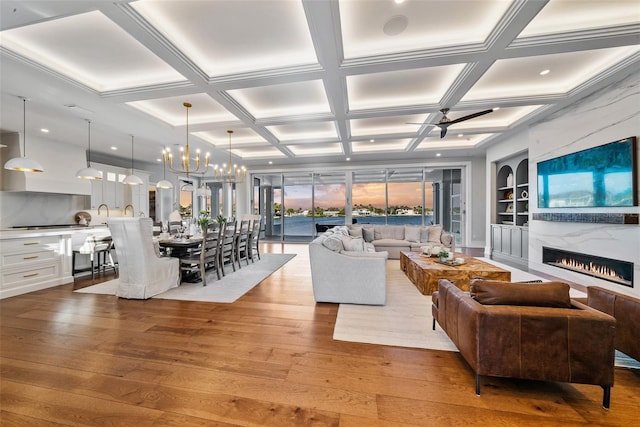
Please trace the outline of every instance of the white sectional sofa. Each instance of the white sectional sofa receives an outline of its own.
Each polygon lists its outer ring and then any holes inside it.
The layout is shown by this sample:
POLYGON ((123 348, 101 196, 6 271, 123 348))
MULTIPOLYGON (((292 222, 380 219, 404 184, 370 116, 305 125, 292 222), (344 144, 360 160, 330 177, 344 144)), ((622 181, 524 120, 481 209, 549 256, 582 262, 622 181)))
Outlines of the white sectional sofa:
POLYGON ((314 296, 316 302, 345 303, 375 305, 384 305, 386 301, 386 261, 388 256, 387 252, 377 252, 371 243, 365 243, 363 238, 351 236, 346 226, 340 226, 329 230, 318 237, 309 244, 310 261, 314 296))
POLYGON ((450 249, 454 249, 454 237, 451 233, 444 232, 441 225, 420 226, 400 225, 362 225, 356 224, 348 227, 350 235, 357 237, 363 237, 364 241, 373 245, 376 251, 387 251, 390 259, 400 259, 400 251, 420 251, 420 247, 427 246, 431 247, 438 246, 450 249))

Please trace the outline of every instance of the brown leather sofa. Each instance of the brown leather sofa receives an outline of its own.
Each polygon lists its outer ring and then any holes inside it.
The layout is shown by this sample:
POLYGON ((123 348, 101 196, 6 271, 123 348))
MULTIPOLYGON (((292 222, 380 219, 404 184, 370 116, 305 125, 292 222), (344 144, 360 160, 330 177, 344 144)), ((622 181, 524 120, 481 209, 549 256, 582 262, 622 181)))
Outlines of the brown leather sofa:
POLYGON ((612 316, 616 319, 616 325, 615 348, 633 358, 640 361, 640 299, 636 298, 607 289, 595 286, 591 286, 587 288, 587 304, 588 306, 612 316))
POLYGON ((440 279, 439 291, 432 296, 433 303, 432 310, 434 318, 455 344, 465 360, 476 374, 476 394, 480 395, 480 376, 490 376, 601 385, 603 389, 603 407, 609 408, 610 392, 614 379, 614 348, 615 322, 614 318, 569 298, 569 285, 557 282, 538 284, 523 284, 475 279, 471 283, 471 292, 463 292, 448 280, 440 279))

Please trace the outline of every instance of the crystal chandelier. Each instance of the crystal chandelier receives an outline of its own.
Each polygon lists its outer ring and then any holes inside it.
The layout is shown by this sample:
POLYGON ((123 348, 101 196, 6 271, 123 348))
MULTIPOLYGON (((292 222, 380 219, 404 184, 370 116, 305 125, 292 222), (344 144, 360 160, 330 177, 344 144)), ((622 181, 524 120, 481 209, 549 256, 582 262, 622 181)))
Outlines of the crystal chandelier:
POLYGON ((234 130, 227 130, 229 137, 229 163, 222 164, 222 166, 214 165, 214 178, 216 182, 231 183, 242 183, 246 175, 246 169, 244 166, 234 165, 232 161, 231 138, 234 130))
POLYGON ((164 164, 169 166, 169 169, 176 174, 185 174, 187 178, 191 175, 204 175, 208 170, 210 154, 206 152, 204 165, 201 164, 201 154, 199 149, 196 150, 195 162, 195 167, 192 166, 192 160, 190 156, 188 119, 189 109, 193 105, 185 101, 183 105, 186 109, 186 142, 185 147, 180 147, 180 166, 174 167, 173 160, 173 155, 168 148, 162 150, 164 164))

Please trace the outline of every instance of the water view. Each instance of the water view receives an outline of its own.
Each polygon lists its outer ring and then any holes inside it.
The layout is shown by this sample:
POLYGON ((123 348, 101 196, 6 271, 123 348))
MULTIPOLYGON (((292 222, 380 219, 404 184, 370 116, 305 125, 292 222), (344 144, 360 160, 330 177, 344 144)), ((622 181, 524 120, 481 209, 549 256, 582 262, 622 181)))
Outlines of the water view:
MULTIPOLYGON (((381 225, 385 224, 392 225, 422 225, 422 216, 418 215, 392 215, 388 216, 352 216, 357 220, 357 224, 376 224, 381 225)), ((307 236, 312 237, 315 233, 315 229, 313 226, 312 217, 304 215, 284 216, 284 224, 285 236, 307 236)), ((343 225, 346 219, 340 215, 335 217, 315 217, 315 224, 332 224, 343 225)), ((282 218, 274 219, 273 236, 281 236, 282 218)), ((433 216, 429 215, 424 217, 426 226, 433 223, 433 216)))

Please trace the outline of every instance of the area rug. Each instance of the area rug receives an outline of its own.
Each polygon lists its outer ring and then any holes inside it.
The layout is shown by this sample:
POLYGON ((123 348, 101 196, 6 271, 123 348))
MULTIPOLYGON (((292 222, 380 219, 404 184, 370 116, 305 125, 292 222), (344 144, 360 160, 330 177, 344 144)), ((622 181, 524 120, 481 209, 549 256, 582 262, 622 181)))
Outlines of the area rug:
MULTIPOLYGON (((421 294, 400 269, 398 260, 388 260, 387 265, 387 302, 385 306, 376 306, 345 304, 340 304, 333 334, 334 340, 448 351, 459 351, 438 324, 435 331, 432 328, 433 318, 431 314, 431 297, 421 294)), ((480 259, 511 271, 513 281, 547 280, 534 275, 486 258, 480 259)), ((640 369, 640 363, 616 351, 616 366, 640 369)), ((571 297, 585 297, 584 293, 572 289, 571 297)))
MULTIPOLYGON (((293 258, 295 254, 267 254, 261 254, 261 259, 247 266, 243 265, 241 269, 230 273, 218 280, 215 271, 207 273, 207 286, 203 287, 201 282, 195 283, 184 283, 178 287, 152 297, 158 299, 164 299, 226 303, 232 303, 280 268, 293 258)), ((115 295, 119 282, 119 278, 78 290, 74 292, 115 295)))

